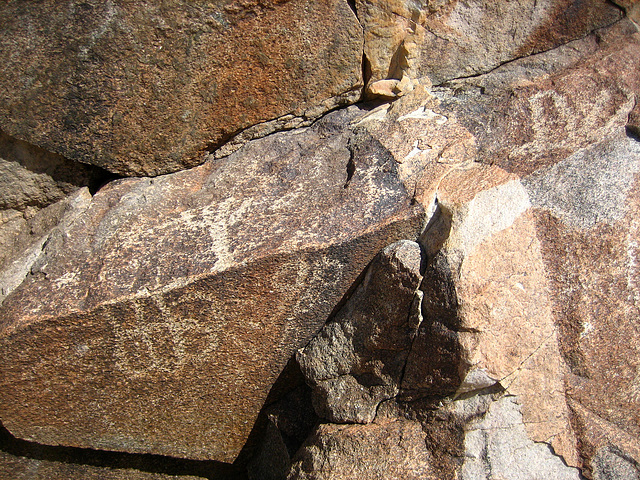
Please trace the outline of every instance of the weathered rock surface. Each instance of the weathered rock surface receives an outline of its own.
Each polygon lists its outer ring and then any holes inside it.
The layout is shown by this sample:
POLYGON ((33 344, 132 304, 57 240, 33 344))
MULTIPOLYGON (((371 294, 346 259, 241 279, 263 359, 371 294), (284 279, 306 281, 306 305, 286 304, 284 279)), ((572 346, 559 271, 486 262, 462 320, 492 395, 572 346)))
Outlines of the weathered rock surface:
POLYGON ((383 424, 355 425, 336 425, 326 424, 320 425, 299 452, 288 478, 304 480, 333 480, 354 478, 406 480, 422 479, 433 480, 439 478, 430 466, 430 455, 425 446, 423 433, 420 423, 399 420, 383 424))
POLYGON ((98 168, 70 161, 59 155, 53 154, 34 146, 18 140, 0 131, 0 210, 14 209, 25 213, 28 217, 33 216, 38 209, 46 207, 65 198, 69 194, 85 186, 93 190, 106 180, 105 172, 98 168))
POLYGON ((31 459, 26 457, 14 456, 0 451, 0 478, 15 480, 67 480, 71 479, 94 480, 201 480, 206 477, 180 475, 171 475, 159 473, 149 473, 133 469, 117 469, 52 461, 31 459))
MULTIPOLYGON (((353 380, 360 356, 350 333, 358 323, 358 300, 344 308, 298 358, 313 388, 323 385, 324 406, 317 413, 334 422, 375 422, 383 418, 417 417, 422 423, 427 448, 440 478, 489 478, 490 472, 503 478, 579 478, 578 465, 594 478, 634 478, 640 456, 637 397, 638 325, 636 265, 638 193, 637 180, 640 167, 640 145, 634 132, 636 97, 640 89, 638 34, 630 22, 625 22, 550 52, 513 62, 487 74, 434 90, 439 99, 416 101, 416 92, 371 113, 366 125, 367 132, 402 160, 401 169, 426 160, 415 194, 425 205, 433 198, 435 211, 420 241, 427 259, 420 290, 421 307, 406 324, 419 326, 394 342, 395 351, 411 351, 391 360, 379 355, 378 371, 403 371, 402 382, 392 390, 386 381, 371 382, 375 388, 388 388, 381 400, 353 380), (472 398, 495 388, 509 395, 495 398, 471 417, 438 403, 444 400, 472 398)), ((358 343, 374 342, 379 325, 394 325, 393 315, 381 313, 371 336, 358 343)), ((410 311, 410 301, 402 300, 404 311, 410 311)))
POLYGON ((320 416, 335 423, 370 423, 375 418, 378 406, 383 401, 397 396, 409 350, 418 325, 411 324, 417 317, 411 314, 411 307, 422 277, 420 271, 422 258, 420 247, 417 243, 404 240, 385 248, 374 260, 360 285, 332 322, 326 325, 323 329, 297 357, 303 372, 314 388, 313 405, 320 416))
POLYGON ((415 80, 439 84, 447 80, 484 73, 508 61, 550 49, 584 36, 594 30, 610 24, 621 18, 621 11, 609 2, 601 0, 587 2, 571 0, 527 0, 504 2, 485 0, 460 1, 456 0, 417 1, 356 0, 357 12, 365 31, 365 55, 368 60, 372 83, 384 79, 401 79, 405 76, 415 80))
POLYGON ((346 0, 311 1, 307 0, 231 1, 197 3, 179 0, 161 3, 145 1, 96 3, 71 0, 39 2, 4 1, 0 9, 0 23, 4 26, 0 41, 0 55, 4 60, 0 68, 0 128, 11 135, 75 161, 94 164, 123 175, 158 175, 203 163, 203 154, 228 139, 231 135, 253 125, 287 115, 313 119, 333 107, 359 99, 361 82, 362 31, 346 0))
POLYGON ((468 425, 465 441, 465 460, 461 470, 461 480, 485 480, 496 478, 507 480, 537 479, 578 480, 582 478, 577 468, 568 467, 545 443, 535 443, 529 439, 518 406, 513 397, 504 397, 492 403, 484 416, 468 425))
POLYGON ((416 238, 426 221, 423 207, 413 201, 415 179, 399 169, 393 156, 375 144, 359 145, 369 137, 358 137, 347 124, 363 115, 356 107, 331 114, 306 131, 282 133, 249 144, 232 156, 183 172, 154 179, 123 179, 111 183, 94 196, 88 208, 70 223, 52 231, 33 275, 7 298, 2 307, 0 386, 5 393, 0 408, 3 424, 17 437, 45 443, 228 461, 235 460, 271 387, 293 352, 309 341, 375 254, 387 245, 403 238, 416 238))
MULTIPOLYGON (((576 479, 581 477, 612 480, 640 478, 640 375, 639 287, 637 270, 640 152, 637 103, 640 96, 640 37, 633 23, 625 20, 552 50, 506 63, 486 74, 454 80, 433 88, 405 76, 373 82, 386 97, 403 95, 391 104, 354 107, 330 114, 312 126, 248 143, 235 154, 188 171, 152 179, 126 179, 111 183, 92 197, 83 189, 41 225, 59 224, 47 234, 38 236, 19 266, 13 290, 0 309, 0 418, 15 435, 45 443, 233 461, 249 437, 259 412, 266 426, 248 464, 250 478, 293 478, 576 479), (301 385, 278 398, 285 366, 294 352, 310 388, 301 385)), ((600 2, 536 2, 541 14, 525 33, 514 30, 513 48, 549 48, 618 17, 619 10, 600 2), (546 31, 543 23, 571 3, 572 21, 546 31)), ((450 22, 464 8, 499 9, 508 20, 512 7, 478 2, 431 2, 414 9, 427 12, 425 21, 450 22)), ((402 49, 396 65, 410 65, 402 49)), ((405 13, 390 15, 402 24, 405 13)))

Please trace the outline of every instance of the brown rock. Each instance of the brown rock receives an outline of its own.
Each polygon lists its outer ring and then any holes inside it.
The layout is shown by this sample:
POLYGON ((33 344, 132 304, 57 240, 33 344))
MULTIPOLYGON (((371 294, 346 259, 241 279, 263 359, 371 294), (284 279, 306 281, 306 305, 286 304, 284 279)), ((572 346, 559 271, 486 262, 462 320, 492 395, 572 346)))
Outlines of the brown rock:
POLYGON ((422 429, 419 423, 399 420, 385 424, 353 425, 334 425, 328 424, 320 425, 296 457, 289 479, 309 480, 314 479, 332 480, 360 478, 374 479, 413 480, 421 479, 434 480, 439 478, 430 466, 430 455, 425 446, 422 429))
POLYGON ((0 210, 11 209, 18 210, 26 213, 27 217, 31 217, 38 210, 61 200, 78 189, 86 186, 93 190, 109 178, 104 171, 99 168, 70 161, 59 155, 53 154, 37 147, 18 140, 0 131, 0 210))
POLYGON ((182 0, 162 4, 146 1, 93 3, 51 0, 37 3, 4 2, 0 10, 0 21, 5 27, 0 38, 0 56, 5 60, 0 67, 0 127, 9 134, 75 161, 90 163, 124 175, 158 175, 202 163, 204 154, 244 128, 289 114, 310 119, 336 106, 356 100, 360 96, 362 43, 361 28, 345 0, 312 1, 308 0, 229 1, 197 4, 182 0))
POLYGON ((242 150, 221 161, 212 160, 198 168, 155 179, 125 179, 113 182, 96 193, 87 209, 69 225, 51 234, 35 273, 6 299, 2 307, 0 386, 5 393, 0 404, 2 422, 15 436, 44 443, 227 461, 233 461, 244 444, 268 392, 294 351, 310 340, 376 253, 387 245, 403 238, 416 239, 426 219, 421 204, 413 204, 414 180, 398 169, 396 159, 384 148, 353 132, 348 123, 363 116, 356 107, 333 113, 304 132, 281 133, 246 145, 242 150))
POLYGON ((206 477, 186 475, 173 475, 158 473, 150 473, 134 469, 115 469, 104 467, 35 459, 13 455, 0 451, 0 478, 15 480, 67 480, 71 479, 94 480, 198 480, 206 477))
POLYGON ((489 74, 472 79, 451 83, 451 90, 442 90, 443 109, 454 111, 459 121, 475 136, 478 143, 478 160, 490 164, 496 164, 509 171, 525 176, 540 168, 557 163, 577 151, 610 136, 616 136, 626 125, 640 87, 640 37, 635 26, 626 20, 610 28, 552 51, 508 64, 489 74))

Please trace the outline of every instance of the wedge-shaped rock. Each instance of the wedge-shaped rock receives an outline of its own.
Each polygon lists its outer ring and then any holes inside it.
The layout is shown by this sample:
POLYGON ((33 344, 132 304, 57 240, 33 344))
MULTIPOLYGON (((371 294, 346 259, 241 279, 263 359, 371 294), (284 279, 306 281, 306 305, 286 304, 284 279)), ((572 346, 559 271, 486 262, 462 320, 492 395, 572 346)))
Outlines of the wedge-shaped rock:
POLYGON ((357 107, 333 113, 305 131, 282 133, 247 144, 242 150, 221 161, 212 160, 197 168, 153 179, 125 179, 113 182, 96 194, 87 209, 70 224, 51 233, 30 277, 3 303, 0 348, 0 419, 15 436, 44 443, 161 454, 199 459, 233 461, 244 444, 269 391, 288 359, 311 339, 377 252, 401 238, 416 239, 425 223, 424 209, 413 201, 414 185, 400 169, 393 155, 379 145, 356 148, 365 138, 354 134, 348 123, 363 116, 357 107))
POLYGON ((422 278, 420 271, 422 257, 420 247, 417 243, 405 240, 386 247, 374 260, 368 270, 363 281, 333 321, 327 324, 305 349, 298 353, 297 358, 306 379, 314 388, 313 404, 319 416, 336 423, 369 423, 374 420, 379 403, 397 395, 407 357, 417 326, 419 316, 412 312, 412 306, 418 303, 417 290, 422 278))
POLYGON ((37 2, 5 1, 0 7, 0 58, 0 127, 11 135, 73 160, 93 164, 124 175, 159 175, 202 163, 204 154, 244 128, 283 116, 314 117, 342 103, 356 100, 360 96, 361 77, 362 31, 346 0, 292 0, 191 2, 187 0, 115 2, 87 2, 69 0, 37 2))

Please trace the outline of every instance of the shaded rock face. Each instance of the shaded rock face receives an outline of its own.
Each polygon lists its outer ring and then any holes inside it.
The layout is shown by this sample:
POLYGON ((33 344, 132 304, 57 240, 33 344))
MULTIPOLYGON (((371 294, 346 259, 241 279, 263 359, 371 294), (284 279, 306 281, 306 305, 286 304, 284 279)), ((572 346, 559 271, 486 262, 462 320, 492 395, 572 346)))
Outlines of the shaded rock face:
POLYGON ((93 197, 84 212, 52 232, 30 277, 4 301, 0 384, 8 396, 1 406, 3 423, 15 436, 45 443, 228 461, 235 460, 273 383, 294 351, 308 342, 371 259, 382 247, 402 238, 417 238, 426 218, 422 206, 412 203, 413 187, 383 147, 358 155, 348 122, 362 115, 356 107, 331 114, 307 131, 278 134, 250 144, 224 161, 212 161, 192 170, 154 179, 126 179, 113 182, 93 197))
POLYGON ((335 423, 370 423, 375 417, 378 406, 382 401, 395 397, 401 382, 409 346, 417 328, 415 315, 410 315, 410 309, 421 279, 420 269, 422 259, 420 246, 416 242, 402 241, 385 248, 374 260, 363 281, 333 322, 327 325, 297 357, 303 372, 314 387, 313 404, 319 415, 335 423))
POLYGON ((206 478, 184 475, 168 475, 160 473, 149 473, 133 469, 115 469, 42 460, 37 460, 24 457, 10 455, 4 452, 0 452, 0 476, 7 479, 20 480, 67 480, 73 478, 80 478, 88 480, 196 480, 206 478))
POLYGON ((204 154, 244 128, 288 114, 311 119, 336 106, 356 100, 360 96, 362 41, 361 29, 345 0, 311 1, 301 0, 197 2, 80 2, 72 0, 63 2, 4 2, 0 10, 0 21, 5 27, 0 40, 0 54, 5 61, 0 69, 0 128, 11 135, 76 161, 93 164, 123 175, 155 175, 175 171, 202 163, 204 154))
MULTIPOLYGON (((429 117, 441 129, 457 125, 447 147, 440 146, 438 134, 425 128, 399 158, 407 162, 426 157, 436 160, 423 171, 418 198, 434 200, 430 222, 420 238, 424 268, 414 299, 403 298, 401 282, 372 297, 397 299, 404 306, 394 311, 410 312, 404 337, 382 336, 393 340, 396 355, 390 358, 374 350, 379 372, 402 372, 400 384, 378 376, 367 388, 356 380, 368 342, 375 342, 379 331, 394 331, 395 317, 376 308, 379 318, 369 316, 370 337, 357 343, 358 309, 348 304, 297 357, 318 398, 314 404, 319 415, 332 422, 376 424, 400 417, 421 423, 432 471, 440 478, 580 478, 579 466, 591 478, 634 478, 638 475, 637 388, 637 320, 635 271, 637 180, 640 158, 640 146, 632 130, 638 86, 636 29, 626 22, 598 34, 598 43, 588 37, 556 50, 506 65, 484 76, 454 82, 451 89, 433 89, 440 100, 429 100, 411 113, 404 113, 392 124, 383 124, 395 109, 410 108, 416 92, 404 96, 367 126, 372 135, 395 139, 411 130, 410 123, 429 117), (588 92, 597 92, 597 107, 589 108, 588 92), (517 136, 517 126, 524 124, 524 135, 517 136), (482 132, 482 121, 491 129, 482 132)), ((306 457, 333 451, 304 446, 293 460, 293 478, 316 478, 306 457)), ((373 263, 362 285, 373 283, 368 276, 379 267, 373 263)), ((365 309, 372 301, 353 301, 365 309)))

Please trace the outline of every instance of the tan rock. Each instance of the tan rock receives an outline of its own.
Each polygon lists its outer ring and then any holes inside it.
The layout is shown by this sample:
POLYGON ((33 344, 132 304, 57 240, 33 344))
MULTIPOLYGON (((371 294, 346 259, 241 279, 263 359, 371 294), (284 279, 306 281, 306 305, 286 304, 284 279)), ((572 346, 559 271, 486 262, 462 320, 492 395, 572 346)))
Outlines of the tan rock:
POLYGON ((583 36, 595 29, 608 25, 621 18, 621 12, 614 6, 603 0, 588 2, 561 0, 498 2, 487 0, 460 1, 452 0, 417 2, 402 0, 356 0, 357 11, 365 32, 365 54, 369 63, 372 82, 388 78, 400 79, 403 73, 414 79, 426 77, 434 84, 461 77, 466 77, 485 72, 511 60, 553 48, 583 36))
POLYGON ((90 163, 124 175, 157 175, 201 164, 205 154, 245 128, 289 114, 309 120, 337 106, 354 101, 360 97, 362 42, 362 31, 346 0, 309 1, 305 0, 233 1, 198 3, 180 0, 160 4, 147 1, 90 3, 68 0, 24 4, 5 1, 0 9, 0 21, 5 27, 0 38, 0 56, 5 60, 0 67, 0 127, 10 135, 79 162, 90 163))
POLYGON ((2 304, 0 351, 1 416, 4 425, 17 437, 45 443, 233 462, 245 443, 268 392, 294 351, 308 343, 378 250, 400 239, 416 239, 425 222, 424 208, 413 200, 413 180, 397 169, 397 161, 382 147, 344 125, 363 116, 357 107, 332 113, 305 131, 282 133, 248 144, 240 151, 220 161, 212 160, 195 169, 153 179, 125 179, 110 183, 94 196, 88 208, 71 223, 51 233, 34 273, 2 304))

